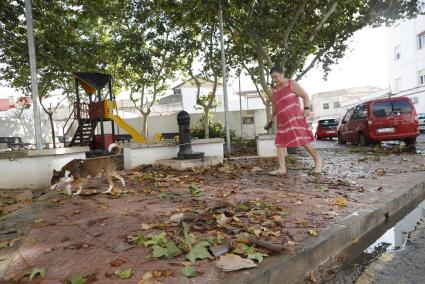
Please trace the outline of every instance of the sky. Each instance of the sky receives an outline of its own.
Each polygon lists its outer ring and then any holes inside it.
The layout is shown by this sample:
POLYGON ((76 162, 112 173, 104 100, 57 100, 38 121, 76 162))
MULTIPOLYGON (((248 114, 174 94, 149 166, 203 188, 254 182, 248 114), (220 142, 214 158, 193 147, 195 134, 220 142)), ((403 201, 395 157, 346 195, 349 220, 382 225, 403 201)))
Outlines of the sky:
MULTIPOLYGON (((323 72, 319 69, 312 69, 300 82, 301 86, 311 95, 316 93, 354 87, 370 86, 374 86, 382 88, 387 88, 389 84, 388 79, 387 32, 387 28, 383 27, 379 28, 366 28, 357 32, 349 41, 349 49, 342 60, 338 64, 333 65, 326 81, 323 78, 323 72)), ((19 96, 20 94, 11 89, 0 86, 0 98, 6 98, 11 95, 19 96)), ((255 88, 248 76, 241 79, 242 91, 247 90, 254 90, 255 88)), ((235 86, 237 88, 237 80, 233 79, 235 86)))

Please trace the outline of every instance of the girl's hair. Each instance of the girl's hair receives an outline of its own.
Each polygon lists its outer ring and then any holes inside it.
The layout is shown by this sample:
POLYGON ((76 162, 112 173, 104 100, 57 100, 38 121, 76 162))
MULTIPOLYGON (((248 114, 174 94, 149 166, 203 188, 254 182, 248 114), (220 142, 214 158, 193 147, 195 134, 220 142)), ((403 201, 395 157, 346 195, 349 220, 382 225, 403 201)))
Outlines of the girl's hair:
POLYGON ((274 72, 276 72, 282 74, 284 73, 284 68, 280 66, 275 66, 271 68, 270 71, 270 75, 274 72))

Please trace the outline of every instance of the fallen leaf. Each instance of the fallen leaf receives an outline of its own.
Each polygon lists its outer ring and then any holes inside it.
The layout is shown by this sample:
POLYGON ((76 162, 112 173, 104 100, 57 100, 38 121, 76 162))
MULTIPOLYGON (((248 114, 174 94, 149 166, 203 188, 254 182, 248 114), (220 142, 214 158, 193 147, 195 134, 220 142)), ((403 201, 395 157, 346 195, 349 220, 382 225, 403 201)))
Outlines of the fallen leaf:
POLYGON ((343 197, 342 196, 338 196, 336 199, 335 204, 339 206, 340 207, 346 207, 348 205, 348 201, 343 197))
POLYGON ((186 265, 182 270, 182 274, 187 277, 189 278, 192 277, 196 277, 198 274, 195 267, 186 265))
POLYGON ((113 248, 112 248, 114 252, 119 253, 126 251, 134 247, 134 246, 124 242, 120 241, 117 243, 113 244, 113 248))
POLYGON ((165 243, 165 247, 162 247, 158 245, 153 245, 152 249, 153 249, 152 253, 152 257, 155 258, 159 258, 164 257, 168 259, 174 258, 175 257, 181 254, 182 252, 175 244, 173 241, 168 241, 165 243))
POLYGON ((296 205, 301 205, 304 203, 302 201, 298 200, 293 203, 296 205))
POLYGON ((197 258, 198 259, 203 259, 207 258, 212 257, 210 253, 208 252, 207 248, 210 244, 206 241, 201 241, 193 245, 193 246, 189 253, 186 256, 186 258, 190 260, 191 262, 195 262, 197 258))
POLYGON ((87 281, 87 277, 85 276, 80 275, 75 273, 73 273, 66 279, 67 283, 72 284, 85 284, 87 281))
POLYGON ((0 242, 0 249, 3 248, 9 247, 9 241, 2 241, 4 242, 0 242))
POLYGON ((269 256, 268 255, 260 252, 254 252, 256 253, 249 254, 247 257, 248 259, 257 260, 258 262, 262 262, 265 256, 269 256))
POLYGON ((311 281, 313 283, 318 283, 318 281, 316 279, 313 271, 311 271, 309 275, 309 281, 311 281))
POLYGON ((281 215, 275 215, 274 217, 273 215, 273 220, 276 222, 282 222, 283 219, 281 215))
POLYGON ((220 215, 216 216, 217 223, 222 226, 225 226, 228 222, 232 220, 232 218, 228 217, 226 217, 222 212, 220 215))
POLYGON ((232 254, 227 254, 223 256, 220 256, 219 260, 215 262, 217 266, 223 270, 225 272, 234 271, 247 268, 252 268, 257 267, 257 264, 252 260, 243 258, 238 255, 232 254))
POLYGON ((166 234, 165 232, 161 232, 161 233, 154 235, 156 234, 149 235, 149 240, 145 241, 144 244, 147 248, 150 245, 161 245, 165 244, 166 240, 166 234))
POLYGON ((210 250, 215 257, 217 257, 225 254, 229 252, 230 249, 229 244, 230 243, 226 243, 224 244, 210 247, 210 250))
POLYGON ((122 259, 118 259, 120 258, 116 259, 109 264, 114 267, 120 266, 125 263, 126 263, 126 260, 122 259))
POLYGON ((145 241, 145 239, 144 235, 140 234, 141 235, 130 236, 129 239, 131 242, 137 245, 144 245, 145 241))
POLYGON ((190 186, 189 187, 189 194, 194 197, 198 197, 203 195, 203 191, 197 188, 193 185, 192 185, 190 186))
POLYGON ((287 243, 287 244, 292 246, 297 245, 297 243, 293 241, 289 240, 287 243))
POLYGON ((254 174, 255 174, 259 172, 262 172, 264 170, 259 167, 252 167, 254 168, 250 171, 254 174))
POLYGON ((38 275, 40 275, 41 278, 44 278, 46 272, 44 268, 40 268, 34 267, 29 276, 29 280, 31 280, 38 275))
POLYGON ((156 226, 154 225, 150 225, 143 223, 142 222, 141 229, 143 230, 147 230, 152 228, 156 226))
POLYGON ((309 235, 314 236, 318 236, 318 233, 314 230, 308 230, 309 235))
POLYGON ((118 269, 114 271, 114 274, 120 278, 122 279, 126 279, 130 278, 133 274, 132 272, 132 268, 127 269, 129 270, 124 270, 118 269))

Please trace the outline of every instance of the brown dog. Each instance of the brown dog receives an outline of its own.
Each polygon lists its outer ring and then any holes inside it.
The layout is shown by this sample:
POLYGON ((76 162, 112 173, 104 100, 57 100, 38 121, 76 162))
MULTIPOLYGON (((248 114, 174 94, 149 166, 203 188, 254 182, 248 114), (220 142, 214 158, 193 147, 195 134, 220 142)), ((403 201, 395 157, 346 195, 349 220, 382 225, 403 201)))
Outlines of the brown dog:
MULTIPOLYGON (((109 184, 109 189, 103 193, 110 193, 114 185, 111 177, 114 177, 120 180, 124 188, 125 186, 125 181, 116 171, 115 165, 111 156, 100 157, 87 159, 75 159, 64 165, 60 171, 53 170, 53 175, 51 179, 51 185, 50 189, 53 190, 57 188, 60 184, 65 184, 67 193, 70 195, 72 194, 72 186, 78 186, 78 191, 74 194, 76 195, 80 194, 82 189, 83 183, 86 179, 104 174, 109 184)), ((114 143, 109 146, 108 150, 111 155, 118 155, 121 151, 121 147, 117 144, 114 143)))

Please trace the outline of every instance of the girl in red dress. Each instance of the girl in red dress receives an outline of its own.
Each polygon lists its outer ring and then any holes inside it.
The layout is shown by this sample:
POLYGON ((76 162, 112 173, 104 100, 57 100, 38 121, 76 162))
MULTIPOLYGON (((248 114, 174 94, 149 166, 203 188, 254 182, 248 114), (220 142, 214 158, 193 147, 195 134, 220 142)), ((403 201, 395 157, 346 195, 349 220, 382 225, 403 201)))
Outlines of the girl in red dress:
POLYGON ((269 173, 272 175, 279 175, 286 174, 286 167, 285 160, 287 147, 296 147, 303 146, 310 154, 314 158, 315 166, 313 173, 321 173, 322 169, 322 164, 320 159, 310 142, 315 140, 306 118, 311 115, 310 106, 310 100, 308 95, 296 81, 290 80, 284 77, 284 71, 282 67, 273 67, 270 72, 274 85, 273 90, 273 110, 271 120, 277 115, 277 132, 275 140, 275 144, 277 148, 277 153, 279 160, 279 169, 269 173), (304 111, 302 108, 299 98, 303 99, 304 111))

